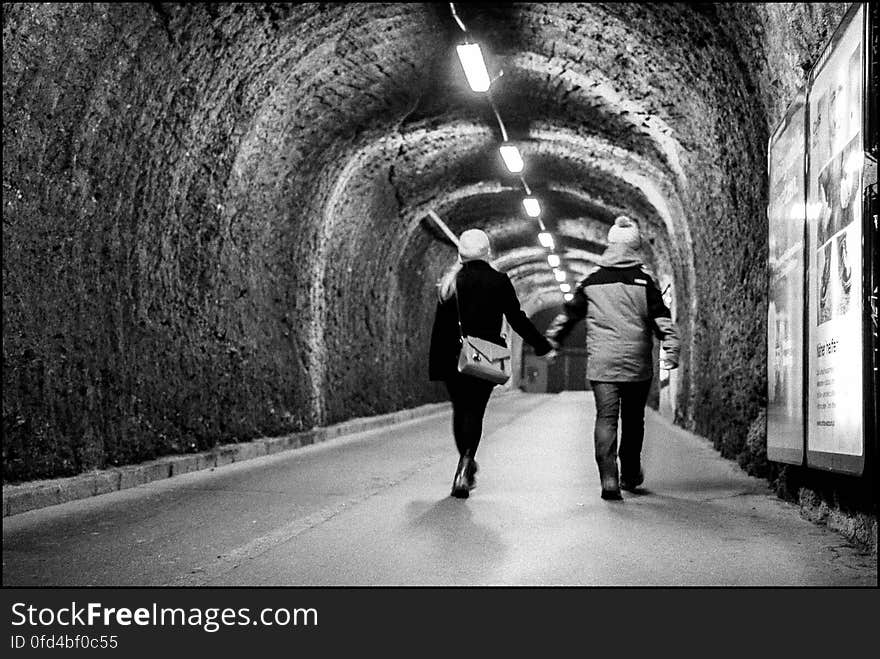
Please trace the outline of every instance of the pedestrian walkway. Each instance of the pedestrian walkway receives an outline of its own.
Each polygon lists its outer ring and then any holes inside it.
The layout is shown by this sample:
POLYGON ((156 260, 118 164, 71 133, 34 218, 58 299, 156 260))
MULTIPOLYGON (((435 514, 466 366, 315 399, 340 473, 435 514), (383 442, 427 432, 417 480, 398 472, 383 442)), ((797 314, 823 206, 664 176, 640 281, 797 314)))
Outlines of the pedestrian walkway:
POLYGON ((557 395, 513 394, 491 399, 479 458, 478 486, 467 501, 448 497, 456 461, 448 411, 312 446, 4 518, 3 533, 3 582, 5 586, 240 585, 344 585, 877 586, 877 561, 853 548, 841 535, 802 519, 795 507, 774 497, 764 481, 746 476, 734 463, 720 458, 706 441, 671 425, 656 413, 648 412, 644 460, 647 475, 644 494, 624 494, 624 502, 602 501, 592 447, 593 402, 587 392, 569 392, 557 395))

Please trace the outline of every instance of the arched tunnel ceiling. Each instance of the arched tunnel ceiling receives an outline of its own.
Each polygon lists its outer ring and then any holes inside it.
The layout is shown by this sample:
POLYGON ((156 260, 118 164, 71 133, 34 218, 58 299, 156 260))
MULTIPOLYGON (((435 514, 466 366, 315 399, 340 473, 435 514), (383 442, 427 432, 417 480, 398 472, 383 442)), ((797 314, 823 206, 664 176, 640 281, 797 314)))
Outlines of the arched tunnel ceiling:
MULTIPOLYGON (((527 164, 524 174, 545 208, 543 219, 552 231, 565 219, 591 217, 610 225, 614 216, 625 213, 639 220, 649 236, 649 261, 662 260, 693 288, 688 225, 679 195, 687 188, 679 158, 682 147, 658 97, 629 75, 638 49, 639 63, 655 69, 660 61, 675 70, 664 41, 653 50, 638 46, 645 35, 619 29, 626 58, 603 59, 609 36, 604 27, 615 18, 604 5, 578 7, 576 29, 568 24, 576 14, 553 17, 544 6, 462 7, 462 15, 471 27, 473 37, 481 40, 494 71, 504 70, 492 92, 513 141, 519 145, 527 164), (576 57, 559 44, 570 42, 573 34, 581 45, 576 57), (620 80, 636 85, 638 91, 627 90, 620 80)), ((478 225, 491 231, 498 257, 507 250, 534 243, 538 227, 519 224, 521 191, 517 177, 506 172, 497 154, 500 133, 486 98, 468 90, 451 47, 460 37, 440 8, 433 7, 411 14, 412 24, 395 20, 381 27, 388 33, 392 24, 402 29, 400 50, 376 52, 376 67, 390 78, 382 91, 386 100, 398 99, 412 82, 413 67, 425 72, 400 110, 385 113, 387 125, 365 132, 357 151, 335 154, 335 186, 325 199, 324 236, 332 235, 334 220, 358 214, 348 202, 363 199, 357 190, 387 173, 399 210, 413 231, 429 208, 437 211, 456 232, 478 225), (442 25, 448 46, 443 53, 414 62, 408 57, 422 54, 405 32, 420 28, 419 20, 442 25), (394 80, 391 72, 403 70, 403 79, 394 80), (507 224, 522 227, 516 232, 504 229, 507 224)), ((345 33, 353 42, 363 37, 366 23, 345 33)), ((291 87, 278 93, 300 94, 301 86, 291 87)), ((270 116, 277 110, 275 102, 266 109, 270 116)), ((328 236, 323 244, 334 244, 328 236)))
MULTIPOLYGON (((618 28, 615 51, 628 53, 608 60, 602 56, 612 40, 607 25, 622 20, 605 5, 581 5, 576 12, 551 10, 544 6, 496 7, 463 5, 461 14, 487 52, 491 67, 504 72, 492 92, 512 139, 519 144, 528 165, 524 174, 546 209, 544 220, 552 228, 557 218, 592 216, 611 222, 616 214, 626 213, 671 235, 655 247, 681 251, 673 256, 682 274, 687 272, 688 229, 677 196, 683 184, 678 139, 667 121, 659 96, 644 89, 644 81, 625 79, 638 88, 635 92, 621 87, 621 77, 637 63, 656 69, 659 61, 676 70, 664 41, 646 49, 644 34, 618 28), (646 181, 652 186, 654 200, 643 190, 646 181), (656 208, 657 201, 678 211, 656 208)), ((324 203, 333 211, 325 214, 324 234, 335 219, 351 215, 344 209, 358 180, 374 180, 385 165, 402 215, 412 223, 430 207, 437 211, 455 231, 474 226, 490 227, 520 215, 521 190, 515 176, 506 173, 497 154, 498 128, 485 98, 468 90, 451 47, 461 39, 442 6, 418 6, 405 21, 390 8, 358 8, 331 50, 347 66, 346 44, 368 41, 375 31, 398 31, 399 48, 368 49, 366 57, 385 77, 368 96, 387 103, 399 99, 402 109, 365 116, 372 130, 362 132, 364 140, 355 152, 335 153, 336 186, 324 203), (430 56, 412 39, 430 26, 444 35, 448 47, 430 56), (497 190, 489 197, 479 189, 495 184, 497 190), (386 118, 386 126, 376 126, 377 116, 386 118), (425 74, 414 80, 414 70, 425 74)), ((331 51, 320 48, 298 67, 310 71, 308 82, 279 88, 261 117, 272 124, 275 144, 283 144, 289 130, 302 139, 302 125, 291 111, 278 115, 278 107, 287 107, 318 77, 331 74, 331 51)), ((536 231, 521 231, 516 239, 496 245, 497 252, 534 242, 536 231)), ((266 156, 266 144, 240 153, 261 153, 261 165, 284 166, 266 156)), ((343 89, 361 85, 342 79, 344 67, 333 65, 332 72, 343 89)), ((282 147, 277 156, 288 162, 299 162, 282 147)))

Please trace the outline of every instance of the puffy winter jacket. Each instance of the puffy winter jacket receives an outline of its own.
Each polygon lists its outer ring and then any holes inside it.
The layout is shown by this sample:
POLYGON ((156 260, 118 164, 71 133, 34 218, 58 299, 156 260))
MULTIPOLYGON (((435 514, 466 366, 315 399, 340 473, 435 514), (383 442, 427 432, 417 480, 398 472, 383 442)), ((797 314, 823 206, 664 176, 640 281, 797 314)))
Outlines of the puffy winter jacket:
POLYGON ((579 320, 586 318, 587 354, 587 379, 608 382, 626 382, 647 380, 653 376, 652 335, 659 337, 667 360, 677 366, 680 346, 675 327, 668 309, 655 282, 645 269, 638 253, 621 245, 612 245, 606 250, 597 268, 578 284, 571 301, 565 304, 564 310, 551 324, 546 338, 561 344, 568 333, 579 320))

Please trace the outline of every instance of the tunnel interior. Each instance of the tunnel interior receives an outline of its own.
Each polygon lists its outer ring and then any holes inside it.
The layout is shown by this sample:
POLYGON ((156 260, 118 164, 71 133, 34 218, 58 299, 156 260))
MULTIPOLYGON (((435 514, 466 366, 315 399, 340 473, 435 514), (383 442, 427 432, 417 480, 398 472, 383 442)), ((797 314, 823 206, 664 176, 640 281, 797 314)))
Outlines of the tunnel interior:
MULTIPOLYGON (((424 224, 432 209, 457 233, 476 226, 490 233, 496 267, 508 273, 530 316, 561 306, 562 295, 537 238, 536 222, 522 212, 520 182, 499 161, 499 128, 486 98, 468 89, 454 52, 462 36, 446 4, 115 4, 3 5, 3 368, 4 482, 60 476, 319 426, 442 400, 445 391, 427 378, 427 355, 438 280, 455 261, 455 249, 424 224)), ((491 94, 526 162, 526 174, 572 281, 585 275, 606 246, 607 229, 619 213, 637 219, 644 237, 646 262, 667 294, 684 345, 672 405, 677 423, 711 439, 729 458, 748 451, 747 438, 766 403, 766 141, 844 11, 846 4, 461 3, 457 11, 497 72, 491 94)))

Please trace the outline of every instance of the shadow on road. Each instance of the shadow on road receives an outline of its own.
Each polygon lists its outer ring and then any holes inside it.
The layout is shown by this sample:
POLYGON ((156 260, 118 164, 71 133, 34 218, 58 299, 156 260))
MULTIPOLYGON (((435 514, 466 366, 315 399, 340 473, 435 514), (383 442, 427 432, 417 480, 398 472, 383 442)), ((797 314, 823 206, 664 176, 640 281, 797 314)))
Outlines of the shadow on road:
POLYGON ((406 511, 408 521, 407 528, 415 542, 427 543, 426 554, 435 560, 450 566, 458 566, 465 570, 470 566, 500 564, 508 549, 497 532, 474 520, 475 510, 479 505, 481 514, 485 514, 485 502, 477 503, 448 496, 436 502, 413 501, 408 504, 406 511))

